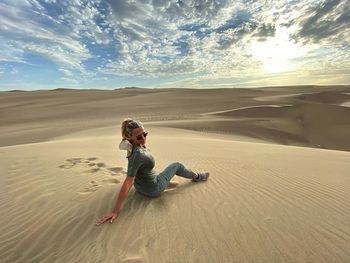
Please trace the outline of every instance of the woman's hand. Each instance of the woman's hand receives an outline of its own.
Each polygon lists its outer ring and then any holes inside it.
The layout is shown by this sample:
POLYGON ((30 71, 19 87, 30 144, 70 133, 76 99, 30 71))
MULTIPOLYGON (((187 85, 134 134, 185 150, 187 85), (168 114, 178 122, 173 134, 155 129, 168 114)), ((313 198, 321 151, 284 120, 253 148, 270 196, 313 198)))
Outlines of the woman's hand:
POLYGON ((113 222, 118 215, 118 213, 116 212, 110 211, 112 212, 110 212, 106 215, 101 217, 100 219, 95 222, 96 225, 100 225, 105 222, 109 220, 110 220, 110 223, 114 223, 113 222))
POLYGON ((111 224, 113 222, 115 218, 117 218, 119 212, 121 207, 122 203, 133 184, 134 180, 134 177, 128 176, 127 175, 122 186, 115 204, 114 207, 111 212, 110 212, 106 215, 101 217, 100 219, 96 221, 96 225, 99 225, 109 220, 111 224))

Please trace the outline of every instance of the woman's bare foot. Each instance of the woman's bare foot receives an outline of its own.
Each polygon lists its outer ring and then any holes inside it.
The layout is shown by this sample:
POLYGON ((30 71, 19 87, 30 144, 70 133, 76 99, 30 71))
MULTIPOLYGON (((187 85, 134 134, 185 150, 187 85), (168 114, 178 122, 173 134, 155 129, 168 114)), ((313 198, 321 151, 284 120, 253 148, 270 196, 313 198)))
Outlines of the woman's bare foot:
POLYGON ((178 186, 179 183, 175 181, 170 181, 166 188, 166 190, 172 189, 178 186))

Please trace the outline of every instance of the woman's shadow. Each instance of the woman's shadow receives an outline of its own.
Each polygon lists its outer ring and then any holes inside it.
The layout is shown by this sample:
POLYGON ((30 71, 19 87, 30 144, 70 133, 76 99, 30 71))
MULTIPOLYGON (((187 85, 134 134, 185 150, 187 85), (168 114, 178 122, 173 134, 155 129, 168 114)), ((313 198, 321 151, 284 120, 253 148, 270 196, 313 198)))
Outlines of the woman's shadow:
POLYGON ((164 207, 164 203, 165 199, 170 198, 170 196, 181 194, 182 192, 187 190, 187 188, 193 187, 198 184, 197 183, 189 182, 184 182, 180 183, 175 187, 168 189, 167 189, 158 196, 154 197, 150 197, 142 194, 136 191, 135 188, 132 188, 129 193, 127 197, 123 206, 123 210, 135 210, 144 209, 150 205, 151 203, 159 207, 164 207))

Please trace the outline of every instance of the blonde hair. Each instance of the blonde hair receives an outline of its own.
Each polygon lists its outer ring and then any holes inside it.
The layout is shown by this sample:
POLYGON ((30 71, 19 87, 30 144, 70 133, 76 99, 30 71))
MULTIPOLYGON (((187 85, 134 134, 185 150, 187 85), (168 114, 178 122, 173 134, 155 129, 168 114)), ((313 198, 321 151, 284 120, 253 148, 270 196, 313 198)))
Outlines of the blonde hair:
POLYGON ((122 123, 121 128, 121 132, 123 140, 128 140, 131 138, 132 134, 132 130, 138 128, 143 127, 143 125, 140 121, 134 120, 130 118, 126 118, 122 123))

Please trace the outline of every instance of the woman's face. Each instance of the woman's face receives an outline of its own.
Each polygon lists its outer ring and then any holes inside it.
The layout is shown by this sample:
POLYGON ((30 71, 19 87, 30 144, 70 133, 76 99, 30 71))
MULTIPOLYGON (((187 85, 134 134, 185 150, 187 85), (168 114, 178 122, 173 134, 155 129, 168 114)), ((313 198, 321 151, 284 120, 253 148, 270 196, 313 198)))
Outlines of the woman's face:
POLYGON ((132 132, 131 141, 134 146, 144 146, 146 142, 147 131, 146 133, 143 127, 141 127, 139 128, 133 129, 132 132))

